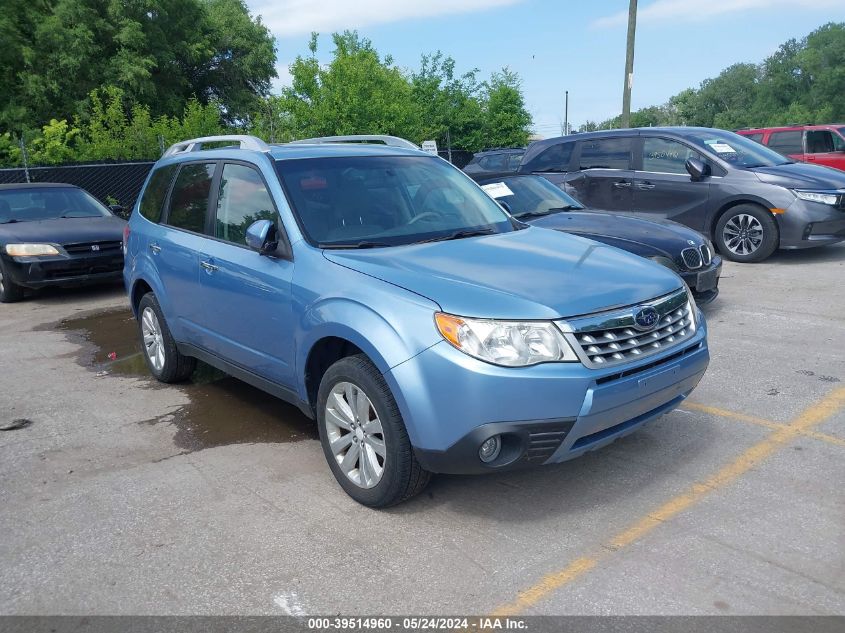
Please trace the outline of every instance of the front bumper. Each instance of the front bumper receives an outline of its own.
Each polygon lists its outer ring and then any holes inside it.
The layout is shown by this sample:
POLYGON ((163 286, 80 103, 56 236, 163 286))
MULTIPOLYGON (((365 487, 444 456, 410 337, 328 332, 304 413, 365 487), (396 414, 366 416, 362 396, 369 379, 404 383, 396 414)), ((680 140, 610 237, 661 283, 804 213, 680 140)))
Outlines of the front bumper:
POLYGON ((121 280, 124 259, 122 253, 109 252, 95 255, 62 255, 50 257, 11 257, 5 254, 0 255, 3 259, 4 266, 12 282, 20 286, 35 289, 51 286, 81 285, 121 280))
POLYGON ((435 345, 384 374, 404 418, 415 453, 424 468, 441 473, 479 473, 530 465, 562 462, 612 442, 676 407, 697 386, 709 363, 705 324, 699 313, 700 326, 694 337, 677 347, 635 363, 598 370, 589 369, 579 363, 551 363, 524 368, 503 368, 470 358, 444 341, 435 345), (477 456, 481 442, 495 434, 502 434, 502 452, 491 464, 484 464, 477 456))
POLYGON ((719 292, 718 285, 722 269, 722 259, 718 256, 714 256, 711 262, 708 266, 692 271, 682 271, 678 273, 685 282, 692 292, 696 302, 700 305, 704 305, 712 301, 717 297, 719 292))
POLYGON ((787 249, 800 249, 837 243, 845 240, 845 209, 835 207, 828 205, 796 199, 784 212, 776 215, 780 233, 780 248, 787 249))

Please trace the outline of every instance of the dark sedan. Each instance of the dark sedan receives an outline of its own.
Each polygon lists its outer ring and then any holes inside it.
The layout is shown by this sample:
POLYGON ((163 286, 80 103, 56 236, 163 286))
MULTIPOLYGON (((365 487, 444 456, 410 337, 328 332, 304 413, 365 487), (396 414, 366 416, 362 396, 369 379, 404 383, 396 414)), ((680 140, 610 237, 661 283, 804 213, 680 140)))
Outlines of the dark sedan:
POLYGON ((0 302, 7 303, 23 299, 25 287, 35 289, 53 285, 72 285, 121 280, 123 260, 123 233, 126 222, 114 214, 83 189, 68 184, 38 183, 26 184, 0 185, 0 302))
POLYGON ((499 177, 484 177, 475 179, 489 195, 501 203, 517 218, 532 225, 571 233, 613 246, 653 260, 671 269, 683 278, 701 305, 716 299, 722 262, 713 250, 712 244, 701 234, 680 224, 667 220, 656 221, 587 209, 573 198, 539 176, 525 175, 507 175, 499 177))

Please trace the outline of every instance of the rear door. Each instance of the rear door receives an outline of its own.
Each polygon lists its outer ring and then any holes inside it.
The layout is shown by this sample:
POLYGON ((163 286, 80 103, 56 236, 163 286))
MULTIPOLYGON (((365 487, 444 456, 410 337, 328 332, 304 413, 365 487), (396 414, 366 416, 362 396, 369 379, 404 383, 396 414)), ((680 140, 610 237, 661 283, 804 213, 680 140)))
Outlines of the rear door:
POLYGON ((705 158, 695 150, 678 140, 655 136, 644 136, 642 140, 640 155, 634 177, 633 202, 634 210, 653 217, 672 219, 703 232, 705 226, 705 220, 710 188, 710 179, 706 178, 701 181, 693 181, 685 167, 686 159, 693 158, 706 162, 705 158))
POLYGON ((633 180, 634 174, 632 164, 633 148, 636 137, 627 136, 623 137, 593 138, 579 141, 576 148, 576 170, 567 177, 567 190, 588 207, 605 210, 630 211, 633 206, 633 180))
POLYGON ((246 229, 256 220, 267 219, 276 223, 278 236, 283 229, 274 203, 259 169, 246 163, 224 162, 219 180, 212 195, 212 220, 209 232, 213 237, 205 242, 199 258, 199 274, 202 297, 206 306, 199 318, 204 335, 204 347, 222 358, 275 383, 293 387, 293 322, 291 296, 291 281, 294 265, 291 261, 261 255, 245 245, 246 229))
POLYGON ((773 150, 796 161, 804 161, 805 157, 803 145, 803 130, 782 130, 770 132, 767 142, 768 147, 773 150))
POLYGON ((845 139, 835 131, 827 129, 820 129, 816 130, 806 130, 805 135, 805 162, 814 163, 845 170, 845 139))
POLYGON ((169 308, 165 317, 174 336, 178 341, 202 345, 205 338, 200 323, 203 312, 207 309, 199 282, 199 255, 208 239, 205 234, 209 199, 216 167, 216 162, 192 162, 181 164, 171 191, 160 232, 148 244, 166 294, 169 308))

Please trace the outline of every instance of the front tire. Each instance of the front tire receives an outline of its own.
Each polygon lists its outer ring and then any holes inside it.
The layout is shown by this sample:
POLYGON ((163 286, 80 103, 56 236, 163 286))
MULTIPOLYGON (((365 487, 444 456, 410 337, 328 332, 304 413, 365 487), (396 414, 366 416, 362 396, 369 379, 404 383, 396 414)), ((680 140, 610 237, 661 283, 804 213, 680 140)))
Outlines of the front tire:
POLYGON ((11 303, 19 301, 24 298, 24 288, 12 282, 11 278, 6 271, 2 261, 0 261, 0 303, 11 303))
POLYGON ((350 497, 366 506, 379 508, 397 504, 421 492, 430 480, 430 474, 422 468, 416 459, 399 410, 384 377, 366 356, 360 354, 341 359, 332 365, 324 375, 319 388, 317 402, 317 414, 320 439, 326 459, 337 481, 350 497))
POLYGON ((714 237, 719 250, 727 259, 738 262, 753 263, 765 260, 778 248, 779 234, 777 224, 770 211, 756 205, 742 204, 731 208, 722 215, 717 224, 714 237))
POLYGON ((160 307, 154 294, 150 292, 143 296, 138 306, 138 319, 139 333, 143 355, 150 371, 157 380, 166 383, 174 383, 186 380, 193 372, 196 366, 196 359, 180 353, 166 323, 160 307))

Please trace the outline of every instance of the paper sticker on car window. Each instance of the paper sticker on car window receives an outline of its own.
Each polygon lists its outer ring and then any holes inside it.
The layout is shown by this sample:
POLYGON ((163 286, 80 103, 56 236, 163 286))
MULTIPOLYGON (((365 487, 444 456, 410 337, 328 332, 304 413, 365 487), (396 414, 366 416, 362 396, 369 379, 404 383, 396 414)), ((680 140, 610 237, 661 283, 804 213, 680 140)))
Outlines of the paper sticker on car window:
POLYGON ((704 142, 714 151, 721 154, 728 153, 736 153, 736 151, 733 147, 726 143, 718 140, 705 140, 704 142))
POLYGON ((482 185, 482 189, 492 198, 497 199, 503 197, 515 195, 506 184, 502 182, 497 183, 493 183, 482 185))

